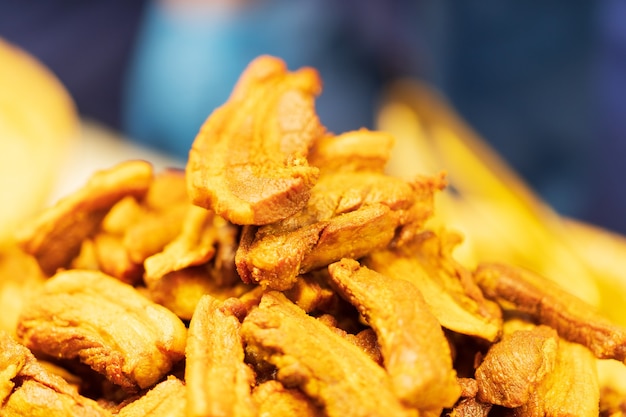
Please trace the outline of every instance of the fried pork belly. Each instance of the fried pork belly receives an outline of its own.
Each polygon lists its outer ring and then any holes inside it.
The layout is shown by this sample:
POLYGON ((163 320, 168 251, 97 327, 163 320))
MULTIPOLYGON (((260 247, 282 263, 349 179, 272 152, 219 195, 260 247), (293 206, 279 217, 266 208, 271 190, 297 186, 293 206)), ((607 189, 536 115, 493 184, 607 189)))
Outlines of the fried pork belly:
POLYGON ((328 266, 331 279, 339 293, 358 309, 367 322, 375 331, 380 345, 385 367, 390 376, 394 391, 399 398, 409 406, 421 409, 433 409, 451 407, 459 397, 460 391, 453 368, 449 345, 437 320, 430 311, 417 287, 407 281, 390 278, 362 266, 356 260, 344 259, 328 266))
POLYGON ((186 329, 181 320, 169 310, 148 300, 132 287, 98 271, 69 270, 58 273, 44 284, 42 291, 25 306, 20 317, 17 330, 18 339, 36 353, 60 359, 79 360, 127 391, 134 391, 149 387, 161 379, 185 355, 186 329))
POLYGON ((240 332, 240 324, 237 318, 224 309, 222 303, 206 294, 199 302, 190 323, 186 354, 186 363, 185 378, 188 390, 187 417, 225 416, 232 417, 256 417, 256 411, 252 400, 251 389, 255 382, 252 370, 244 361, 244 350, 240 332))
POLYGON ((558 349, 555 367, 531 394, 529 400, 514 412, 514 416, 519 417, 595 417, 599 415, 600 390, 596 368, 596 359, 586 347, 560 339, 558 349))
POLYGON ((245 227, 236 256, 237 269, 244 282, 255 282, 272 289, 285 290, 294 285, 298 275, 321 267, 346 257, 358 258, 391 245, 400 245, 415 236, 432 213, 434 193, 445 185, 443 177, 420 177, 411 183, 379 173, 364 172, 340 172, 322 176, 313 190, 307 206, 301 211, 283 221, 257 228, 245 227))
POLYGON ((274 380, 270 380, 260 384, 254 388, 252 395, 258 410, 258 417, 291 417, 295 416, 302 417, 324 417, 325 415, 322 410, 313 403, 310 398, 305 395, 299 390, 291 388, 286 388, 278 381, 274 380))
POLYGON ((112 235, 121 239, 131 261, 138 265, 142 265, 146 258, 159 252, 180 233, 185 216, 189 210, 190 201, 186 194, 186 182, 183 170, 167 169, 156 174, 143 198, 126 197, 113 206, 104 219, 101 226, 100 234, 112 235))
POLYGON ((95 233, 106 214, 116 202, 127 196, 141 197, 146 193, 153 177, 152 165, 144 161, 129 161, 121 163, 110 169, 96 172, 82 188, 57 202, 57 204, 44 211, 23 229, 19 231, 18 238, 20 244, 26 252, 35 256, 44 272, 52 276, 59 268, 67 267, 80 250, 83 240, 95 233))
POLYGON ((241 330, 249 354, 273 364, 277 369, 276 378, 287 387, 297 387, 323 407, 326 414, 330 417, 347 416, 418 416, 417 411, 406 408, 395 396, 387 373, 358 348, 306 313, 280 293, 272 291, 263 295, 260 306, 250 312, 243 322, 241 330))
POLYGON ((475 398, 471 397, 461 399, 453 408, 447 416, 450 417, 487 417, 494 405, 479 402, 475 398))
POLYGON ((391 278, 404 279, 418 287, 431 311, 443 327, 465 335, 476 336, 491 342, 496 341, 501 332, 502 320, 500 308, 493 302, 484 298, 481 291, 472 280, 471 272, 455 261, 452 255, 451 243, 446 243, 446 236, 439 236, 430 231, 425 231, 414 240, 408 248, 400 248, 373 252, 362 260, 364 265, 391 278))
POLYGON ((284 62, 274 57, 263 56, 254 60, 243 73, 228 101, 212 113, 203 125, 191 148, 187 165, 188 189, 194 204, 213 210, 219 215, 236 224, 269 224, 292 215, 304 207, 310 195, 310 191, 318 176, 318 169, 308 165, 306 157, 313 142, 325 133, 315 111, 314 99, 321 91, 321 82, 316 71, 308 67, 289 73, 284 62))
POLYGON ((614 323, 597 312, 594 308, 549 280, 523 268, 501 264, 481 264, 475 272, 475 279, 487 297, 497 301, 505 309, 513 309, 528 314, 540 323, 553 327, 561 337, 571 342, 582 344, 591 350, 598 359, 614 359, 624 362, 626 358, 626 329, 614 323))
POLYGON ((126 248, 132 261, 138 264, 143 264, 147 258, 162 251, 164 247, 179 235, 183 225, 185 217, 189 209, 189 204, 175 204, 163 211, 156 211, 144 210, 143 217, 128 228, 123 235, 123 241, 126 248))
POLYGON ((49 372, 40 364, 29 350, 15 341, 6 333, 0 331, 0 416, 69 417, 79 416, 86 417, 106 417, 112 415, 94 401, 78 394, 77 390, 62 378, 49 372))
POLYGON ((300 277, 292 288, 283 293, 293 302, 308 313, 316 311, 329 311, 336 307, 339 298, 324 279, 328 275, 322 273, 326 270, 321 270, 314 273, 309 273, 300 277))
POLYGON ((173 240, 164 247, 163 251, 148 257, 145 261, 145 280, 148 285, 169 273, 179 271, 187 267, 200 265, 209 261, 214 255, 216 250, 215 246, 216 236, 213 220, 215 216, 213 212, 200 207, 190 205, 183 223, 181 233, 173 240))
POLYGON ((320 169, 320 175, 335 171, 368 171, 383 172, 391 153, 394 141, 393 136, 385 132, 362 129, 337 135, 327 135, 316 141, 309 155, 309 164, 320 169))
POLYGON ((540 326, 529 329, 517 330, 504 334, 502 340, 491 346, 483 361, 476 370, 476 380, 478 384, 478 390, 477 399, 482 402, 495 404, 510 408, 519 407, 527 403, 544 379, 555 369, 557 357, 559 339, 556 331, 546 326, 540 326))
POLYGON ((95 258, 97 267, 95 268, 126 283, 133 285, 139 283, 143 277, 144 269, 142 265, 132 261, 121 237, 105 233, 99 233, 92 239, 95 258))
POLYGON ((182 381, 172 376, 159 383, 146 393, 135 400, 123 406, 116 417, 187 417, 186 410, 186 387, 182 381))
POLYGON ((245 293, 250 288, 241 282, 237 285, 227 287, 218 285, 212 277, 213 265, 202 265, 204 266, 186 268, 182 270, 169 273, 156 281, 151 282, 147 290, 150 299, 170 310, 183 320, 190 320, 202 296, 208 294, 220 300, 225 300, 232 297, 237 297, 245 293))

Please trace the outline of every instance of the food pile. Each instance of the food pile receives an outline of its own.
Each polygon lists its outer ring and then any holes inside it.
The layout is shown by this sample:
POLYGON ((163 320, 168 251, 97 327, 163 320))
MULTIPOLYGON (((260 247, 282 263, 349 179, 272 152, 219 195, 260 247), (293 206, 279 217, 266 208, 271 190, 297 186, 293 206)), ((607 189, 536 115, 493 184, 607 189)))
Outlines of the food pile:
POLYGON ((596 370, 598 360, 626 361, 626 330, 595 312, 591 306, 533 272, 508 264, 484 263, 469 270, 452 256, 462 237, 454 231, 430 226, 437 194, 446 187, 445 173, 405 181, 384 173, 394 139, 387 133, 362 129, 335 135, 325 131, 315 112, 315 97, 322 91, 318 73, 309 67, 290 73, 281 60, 263 55, 252 62, 242 75, 228 102, 209 116, 192 146, 186 171, 171 169, 156 173, 147 161, 128 161, 93 175, 83 188, 59 201, 20 230, 14 247, 5 250, 0 261, 0 294, 3 305, 0 339, 0 415, 99 416, 575 416, 621 415, 626 404, 611 386, 600 386, 596 370))

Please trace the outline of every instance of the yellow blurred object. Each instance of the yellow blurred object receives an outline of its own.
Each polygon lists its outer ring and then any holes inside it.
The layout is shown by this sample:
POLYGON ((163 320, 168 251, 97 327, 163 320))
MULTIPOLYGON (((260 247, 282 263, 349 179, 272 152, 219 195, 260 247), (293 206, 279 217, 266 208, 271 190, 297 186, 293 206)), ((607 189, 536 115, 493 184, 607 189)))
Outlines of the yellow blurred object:
MULTIPOLYGON (((450 185, 437 202, 434 221, 440 225, 461 231, 467 239, 457 253, 458 259, 471 268, 481 261, 502 261, 528 268, 554 281, 573 294, 602 310, 613 319, 617 315, 611 305, 602 303, 597 274, 573 244, 569 229, 565 228, 562 218, 541 201, 509 167, 451 109, 444 99, 427 86, 415 81, 401 81, 390 88, 388 97, 379 115, 378 128, 394 135, 397 142, 389 164, 389 174, 407 178, 420 173, 447 172, 450 185)), ((620 317, 618 321, 626 325, 626 318, 620 317)))
POLYGON ((0 38, 0 218, 0 244, 7 241, 19 223, 42 207, 50 194, 65 153, 72 141, 78 137, 79 127, 79 117, 74 103, 68 92, 54 74, 40 62, 24 51, 0 38))
MULTIPOLYGON (((444 99, 427 86, 407 79, 391 87, 379 115, 378 128, 394 135, 396 142, 388 168, 390 174, 405 178, 424 173, 447 172, 450 186, 439 197, 435 212, 435 225, 459 230, 465 235, 465 243, 455 252, 456 258, 471 268, 481 261, 502 261, 529 268, 556 282, 567 290, 595 306, 606 316, 622 326, 626 326, 626 269, 623 264, 626 257, 626 238, 600 228, 560 216, 538 198, 499 156, 454 113, 444 99)), ((626 396, 626 366, 615 360, 597 360, 598 375, 602 386, 612 387, 619 395, 626 396)))

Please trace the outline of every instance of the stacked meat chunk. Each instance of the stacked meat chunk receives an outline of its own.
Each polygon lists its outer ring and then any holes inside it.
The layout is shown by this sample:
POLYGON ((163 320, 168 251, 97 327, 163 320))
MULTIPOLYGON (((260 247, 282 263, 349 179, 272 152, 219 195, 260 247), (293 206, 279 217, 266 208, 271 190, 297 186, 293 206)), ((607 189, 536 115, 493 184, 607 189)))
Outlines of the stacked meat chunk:
MULTIPOLYGON (((394 139, 387 134, 363 129, 337 134, 326 131, 315 114, 314 99, 321 91, 321 81, 312 68, 289 72, 281 60, 264 55, 249 64, 227 103, 209 116, 194 142, 185 171, 171 169, 155 174, 147 161, 130 161, 97 173, 84 187, 41 214, 21 234, 15 248, 27 262, 19 271, 33 271, 35 286, 0 285, 0 290, 18 288, 19 307, 0 334, 0 415, 200 416, 486 416, 493 411, 512 416, 598 415, 601 389, 595 368, 597 358, 625 360, 626 331, 593 312, 586 304, 528 271, 507 265, 485 264, 473 271, 454 261, 453 250, 460 241, 458 233, 429 227, 437 193, 446 186, 444 173, 436 173, 402 181, 384 172, 394 139), (569 403, 567 389, 577 398, 569 403)), ((611 401, 605 409, 618 409, 619 402, 611 401)))

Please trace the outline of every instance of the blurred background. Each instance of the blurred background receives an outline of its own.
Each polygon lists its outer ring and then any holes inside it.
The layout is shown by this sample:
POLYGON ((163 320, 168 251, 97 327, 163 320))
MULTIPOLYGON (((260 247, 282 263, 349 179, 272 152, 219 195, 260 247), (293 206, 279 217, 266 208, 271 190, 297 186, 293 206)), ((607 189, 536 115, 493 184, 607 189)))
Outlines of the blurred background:
MULTIPOLYGON (((454 0, 94 0, 7 0, 0 2, 0 36, 36 56, 57 75, 73 97, 81 115, 120 133, 127 140, 183 165, 196 132, 213 109, 224 102, 245 66, 259 54, 271 54, 284 59, 292 70, 307 65, 319 69, 325 88, 316 105, 322 122, 334 133, 365 127, 373 128, 383 91, 395 79, 410 77, 425 81, 440 91, 461 115, 557 212, 626 234, 626 188, 624 184, 626 152, 626 62, 626 4, 616 0, 585 1, 581 0, 486 0, 481 2, 454 0)), ((84 151, 101 154, 102 148, 84 151)))

